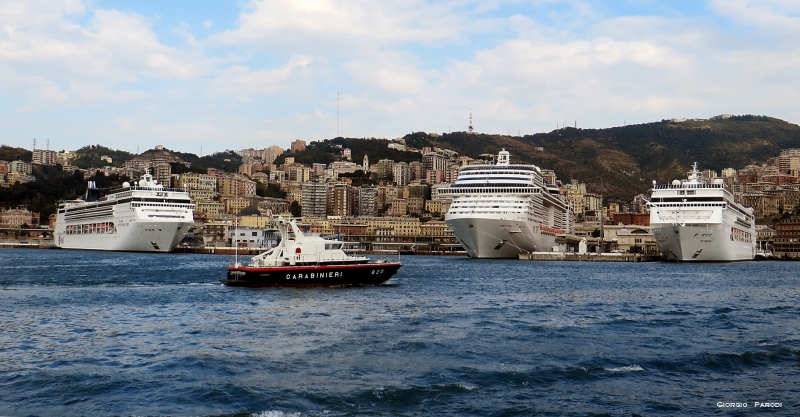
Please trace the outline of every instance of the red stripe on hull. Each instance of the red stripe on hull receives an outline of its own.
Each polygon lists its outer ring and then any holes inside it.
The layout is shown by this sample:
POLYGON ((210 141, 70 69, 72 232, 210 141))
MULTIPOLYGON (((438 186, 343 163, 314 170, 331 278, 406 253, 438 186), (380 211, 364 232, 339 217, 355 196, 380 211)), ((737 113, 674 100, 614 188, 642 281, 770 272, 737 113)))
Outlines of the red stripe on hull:
POLYGON ((267 287, 280 286, 293 287, 378 285, 387 281, 397 272, 401 265, 400 263, 372 263, 368 264, 311 266, 275 267, 258 268, 254 267, 229 267, 227 274, 228 279, 222 282, 226 285, 231 286, 254 287, 267 287))

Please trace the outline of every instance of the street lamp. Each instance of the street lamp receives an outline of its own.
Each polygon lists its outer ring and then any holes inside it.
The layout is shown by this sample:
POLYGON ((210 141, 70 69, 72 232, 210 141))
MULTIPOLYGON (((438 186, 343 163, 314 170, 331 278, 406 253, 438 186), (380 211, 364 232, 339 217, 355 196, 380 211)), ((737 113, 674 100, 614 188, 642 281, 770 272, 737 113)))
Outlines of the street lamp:
POLYGON ((604 193, 603 195, 604 190, 603 177, 599 176, 588 178, 591 179, 600 179, 600 205, 599 209, 600 229, 600 248, 599 250, 601 254, 604 250, 604 203, 603 205, 604 193))

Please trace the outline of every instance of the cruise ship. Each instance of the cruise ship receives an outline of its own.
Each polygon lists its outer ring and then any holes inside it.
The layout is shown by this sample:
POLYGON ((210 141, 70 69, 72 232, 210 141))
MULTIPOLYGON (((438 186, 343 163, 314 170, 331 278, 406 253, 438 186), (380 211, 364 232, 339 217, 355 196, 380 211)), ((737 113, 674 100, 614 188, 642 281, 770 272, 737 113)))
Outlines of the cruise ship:
POLYGON ((750 260, 754 259, 756 252, 756 235, 754 210, 736 202, 733 195, 721 179, 716 179, 709 183, 702 179, 695 162, 685 181, 675 180, 669 185, 656 185, 655 180, 650 201, 647 205, 650 215, 650 227, 665 261, 699 261, 716 262, 750 260))
POLYGON ((56 247, 68 249, 76 249, 153 252, 169 252, 180 242, 193 223, 193 211, 194 207, 186 190, 165 187, 154 179, 150 173, 145 173, 138 181, 134 181, 132 185, 126 182, 121 189, 115 190, 103 197, 92 181, 83 200, 70 200, 59 205, 56 221, 55 233, 56 247))
POLYGON ((553 251, 556 235, 572 232, 572 213, 568 203, 559 195, 559 187, 545 184, 538 166, 527 164, 511 164, 509 151, 503 150, 498 155, 494 164, 479 164, 466 166, 461 168, 455 184, 439 190, 440 196, 452 196, 452 202, 445 219, 457 239, 469 256, 476 258, 515 258, 522 253, 553 251))

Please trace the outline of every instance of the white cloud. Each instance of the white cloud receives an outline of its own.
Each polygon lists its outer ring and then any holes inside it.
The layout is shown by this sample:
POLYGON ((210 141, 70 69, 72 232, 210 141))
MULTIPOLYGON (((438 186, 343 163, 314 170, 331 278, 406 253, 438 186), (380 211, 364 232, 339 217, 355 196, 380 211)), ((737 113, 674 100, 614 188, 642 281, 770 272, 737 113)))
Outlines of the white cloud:
POLYGON ((428 70, 421 68, 418 58, 406 52, 388 50, 390 51, 373 51, 343 65, 356 82, 359 87, 374 87, 383 92, 400 94, 405 95, 426 93, 429 88, 428 79, 441 77, 440 73, 435 70, 428 70))
POLYGON ((231 148, 284 144, 296 138, 314 140, 334 136, 337 124, 336 92, 341 92, 339 128, 341 135, 395 137, 414 130, 441 131, 466 129, 469 109, 473 109, 477 130, 490 133, 535 133, 578 119, 579 126, 601 127, 657 120, 674 116, 701 117, 724 113, 760 113, 800 121, 795 95, 800 89, 800 45, 795 45, 800 4, 793 0, 708 0, 708 8, 717 15, 693 14, 625 15, 658 3, 644 1, 620 13, 606 2, 571 0, 449 0, 444 2, 421 0, 378 2, 363 0, 251 0, 245 3, 233 27, 222 27, 224 20, 206 20, 193 31, 183 16, 150 17, 130 12, 98 9, 94 3, 71 0, 0 1, 0 106, 0 122, 12 129, 19 125, 8 113, 37 128, 52 114, 60 136, 115 138, 122 143, 137 143, 143 136, 178 150, 205 142, 207 153, 217 144, 231 148))
POLYGON ((790 32, 800 32, 800 3, 795 0, 709 0, 709 6, 719 14, 730 17, 741 24, 757 26, 773 31, 790 32))
POLYGON ((325 61, 310 56, 294 56, 283 66, 278 68, 262 70, 253 70, 249 67, 236 65, 224 70, 212 83, 209 88, 209 92, 212 96, 221 97, 233 97, 238 100, 248 102, 252 101, 254 95, 267 95, 288 90, 299 90, 311 87, 314 76, 325 71, 325 61))
POLYGON ((122 83, 136 83, 144 78, 161 79, 190 79, 209 69, 208 60, 160 43, 147 21, 141 16, 110 10, 94 10, 88 25, 84 26, 73 22, 72 17, 79 16, 87 11, 80 1, 48 1, 28 2, 6 1, 0 7, 0 65, 27 85, 27 100, 52 102, 52 95, 38 87, 44 80, 58 87, 62 103, 64 93, 74 99, 85 100, 136 98, 143 95, 116 89, 122 83))
POLYGON ((452 3, 430 4, 422 0, 412 0, 400 2, 376 2, 369 0, 252 0, 240 15, 238 28, 225 31, 214 37, 214 41, 230 44, 258 44, 268 48, 312 50, 325 50, 334 45, 342 52, 365 46, 374 46, 408 42, 428 43, 439 40, 456 38, 462 25, 457 14, 452 13, 452 3))

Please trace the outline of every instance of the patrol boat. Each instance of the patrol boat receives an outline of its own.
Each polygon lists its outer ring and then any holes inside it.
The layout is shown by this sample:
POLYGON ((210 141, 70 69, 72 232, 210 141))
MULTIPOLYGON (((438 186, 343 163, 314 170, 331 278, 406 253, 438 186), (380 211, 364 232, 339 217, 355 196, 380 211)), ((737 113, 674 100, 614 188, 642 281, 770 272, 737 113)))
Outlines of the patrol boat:
POLYGON ((235 263, 227 268, 227 279, 222 281, 224 285, 243 287, 258 287, 285 286, 290 287, 313 286, 347 286, 378 285, 387 281, 401 268, 401 263, 381 260, 372 263, 368 257, 347 255, 342 249, 344 241, 325 239, 317 235, 306 235, 299 229, 294 220, 288 221, 280 216, 275 222, 281 238, 277 246, 250 259, 246 265, 235 263))

